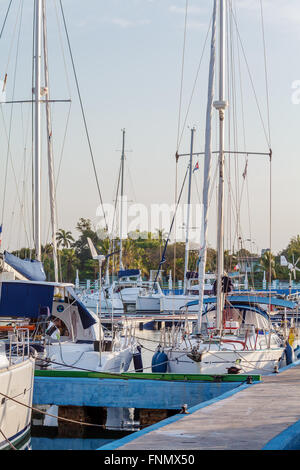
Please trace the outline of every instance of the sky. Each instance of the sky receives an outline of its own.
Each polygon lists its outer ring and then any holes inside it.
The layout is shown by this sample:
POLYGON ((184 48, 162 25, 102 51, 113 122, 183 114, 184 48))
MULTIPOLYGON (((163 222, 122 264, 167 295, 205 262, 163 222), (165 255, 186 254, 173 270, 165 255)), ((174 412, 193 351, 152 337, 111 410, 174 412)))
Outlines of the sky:
MULTIPOLYGON (((186 0, 62 0, 103 200, 110 204, 114 200, 122 146, 122 129, 126 128, 126 156, 125 189, 128 199, 147 206, 151 204, 173 204, 175 196, 175 154, 177 146, 185 13, 186 0)), ((226 146, 234 136, 234 112, 236 116, 235 133, 236 149, 261 152, 269 152, 261 121, 268 129, 267 95, 269 100, 270 131, 273 156, 272 167, 272 251, 277 252, 286 247, 291 237, 299 234, 298 206, 300 199, 299 127, 300 123, 300 106, 297 93, 300 77, 300 6, 298 0, 262 0, 266 54, 268 94, 266 88, 260 0, 232 0, 242 48, 233 25, 233 69, 227 82, 229 106, 227 111, 226 146), (259 104, 262 120, 257 108, 256 99, 259 104)), ((58 226, 77 234, 75 227, 79 217, 91 218, 95 222, 99 198, 62 23, 58 0, 48 0, 48 43, 51 99, 72 99, 72 103, 57 103, 52 106, 54 158, 58 176, 57 191, 58 226)), ((26 245, 27 238, 31 240, 31 129, 30 105, 26 104, 10 106, 1 105, 3 111, 0 117, 1 161, 0 188, 1 220, 4 206, 2 249, 14 249, 26 245), (5 171, 8 152, 7 136, 10 128, 9 163, 7 177, 5 171)), ((203 152, 207 91, 210 33, 205 47, 212 11, 213 0, 189 0, 183 75, 180 133, 182 137, 179 152, 188 153, 190 148, 190 128, 195 126, 195 149, 203 152), (203 56, 188 116, 185 118, 203 49, 203 56)), ((7 74, 6 99, 31 99, 32 23, 32 0, 14 0, 0 44, 0 80, 7 74)), ((268 157, 249 157, 247 179, 239 205, 241 221, 241 234, 245 247, 257 251, 270 246, 269 225, 269 166, 268 157)), ((49 240, 49 223, 46 140, 45 127, 43 131, 42 180, 42 242, 49 240)), ((231 162, 232 187, 239 183, 239 189, 233 188, 232 199, 242 190, 245 159, 242 155, 231 162)), ((203 158, 199 156, 199 169, 194 175, 192 202, 201 202, 203 178, 203 158)), ((235 215, 226 209, 225 245, 231 246, 236 231, 235 215)), ((212 196, 209 224, 209 244, 216 245, 215 191, 212 196)), ((181 157, 178 164, 178 188, 180 188, 188 162, 186 157, 181 157)), ((0 0, 0 26, 4 19, 9 1, 0 0)), ((217 150, 217 126, 213 123, 213 144, 217 150)), ((182 200, 188 199, 185 188, 182 200)))

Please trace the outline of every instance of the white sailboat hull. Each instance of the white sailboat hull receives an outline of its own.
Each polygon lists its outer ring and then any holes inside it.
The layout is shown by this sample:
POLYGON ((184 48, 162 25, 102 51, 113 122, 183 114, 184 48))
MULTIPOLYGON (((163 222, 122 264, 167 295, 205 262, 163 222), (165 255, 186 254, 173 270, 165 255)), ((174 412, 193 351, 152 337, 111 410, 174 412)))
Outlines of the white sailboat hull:
POLYGON ((129 346, 117 351, 102 351, 101 354, 93 349, 93 345, 89 344, 80 344, 69 342, 57 343, 47 346, 47 356, 50 358, 49 369, 60 370, 86 370, 100 372, 122 373, 128 371, 133 355, 133 348, 129 346))
MULTIPOLYGON (((113 311, 117 313, 123 313, 124 311, 124 307, 122 302, 121 299, 117 298, 110 298, 104 299, 102 295, 101 302, 101 312, 106 313, 110 313, 113 311)), ((95 310, 96 310, 98 305, 98 311, 100 310, 99 307, 99 297, 100 296, 91 294, 84 297, 82 299, 83 304, 88 308, 95 310)))
MULTIPOLYGON (((173 351, 175 350, 166 351, 169 360, 168 365, 168 370, 170 373, 195 374, 227 374, 230 367, 238 367, 241 369, 240 373, 247 374, 254 374, 263 375, 274 372, 275 365, 278 365, 285 349, 281 348, 250 351, 218 351, 218 350, 203 352, 201 362, 196 362, 188 356, 189 352, 181 350, 173 351), (237 364, 236 360, 241 360, 240 364, 237 364)), ((285 359, 282 359, 281 366, 285 366, 285 359)))
POLYGON ((16 447, 25 439, 30 430, 31 414, 31 410, 33 391, 34 369, 35 363, 34 359, 30 358, 18 364, 13 365, 7 368, 0 369, 0 392, 19 401, 22 405, 6 398, 0 394, 0 428, 2 432, 0 435, 0 450, 9 449, 9 444, 2 434, 16 447))
POLYGON ((137 313, 141 312, 150 313, 160 313, 161 300, 161 296, 159 295, 150 295, 148 296, 138 296, 136 302, 136 309, 137 313))
MULTIPOLYGON (((162 297, 160 301, 160 312, 166 312, 178 313, 182 312, 182 308, 189 302, 196 300, 198 300, 199 296, 193 295, 168 295, 162 297)), ((199 308, 198 305, 193 305, 188 307, 188 313, 198 313, 199 308)))
POLYGON ((141 290, 141 288, 137 287, 132 287, 128 288, 123 288, 120 292, 120 297, 124 305, 128 306, 129 305, 136 306, 136 302, 139 294, 140 294, 141 290))

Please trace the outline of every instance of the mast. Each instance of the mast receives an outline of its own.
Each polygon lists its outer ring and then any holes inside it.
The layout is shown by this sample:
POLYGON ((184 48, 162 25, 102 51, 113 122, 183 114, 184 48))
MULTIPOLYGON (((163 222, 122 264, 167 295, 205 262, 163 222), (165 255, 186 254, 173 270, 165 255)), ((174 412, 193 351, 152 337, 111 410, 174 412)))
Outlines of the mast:
POLYGON ((120 210, 120 256, 119 269, 121 270, 123 269, 122 256, 122 250, 123 220, 123 206, 124 186, 124 171, 125 151, 125 129, 122 129, 122 145, 121 166, 121 189, 120 210))
POLYGON ((49 185, 50 207, 52 234, 53 257, 55 282, 58 282, 58 269, 57 248, 56 235, 57 231, 56 210, 55 184, 54 177, 54 164, 53 157, 52 132, 51 111, 49 101, 50 97, 49 86, 48 55, 47 44, 47 35, 46 12, 46 4, 45 0, 42 0, 43 26, 43 41, 44 63, 45 84, 46 106, 47 143, 48 149, 48 163, 49 185))
POLYGON ((41 116, 40 107, 41 73, 41 19, 42 21, 41 12, 41 0, 36 0, 35 3, 35 188, 34 186, 35 194, 35 225, 34 223, 35 229, 34 233, 35 235, 35 247, 36 259, 40 261, 41 259, 41 228, 40 230, 41 222, 40 218, 41 210, 40 200, 41 186, 41 125, 40 120, 41 116))
POLYGON ((212 26, 211 49, 208 88, 208 96, 206 116, 205 147, 204 175, 203 192, 203 204, 202 229, 203 240, 200 241, 198 278, 199 280, 199 299, 198 322, 197 326, 199 334, 201 330, 204 292, 205 272, 207 253, 207 243, 208 223, 209 201, 209 195, 211 175, 212 145, 212 116, 214 92, 216 43, 216 20, 217 0, 214 0, 214 4, 212 26))
POLYGON ((186 231, 185 252, 185 256, 184 279, 184 291, 186 294, 187 284, 187 280, 186 276, 188 268, 189 252, 189 235, 190 215, 191 193, 192 170, 193 158, 193 153, 194 137, 195 129, 194 126, 191 130, 191 144, 190 151, 189 174, 189 178, 188 195, 187 212, 186 231))
POLYGON ((219 100, 214 103, 214 106, 219 113, 219 174, 218 195, 217 244, 217 322, 216 326, 218 331, 221 332, 222 328, 222 316, 224 304, 224 295, 222 291, 222 277, 224 273, 224 134, 224 126, 225 110, 228 105, 224 98, 225 90, 225 71, 226 31, 226 22, 225 13, 226 0, 220 0, 219 9, 220 32, 219 57, 219 100))

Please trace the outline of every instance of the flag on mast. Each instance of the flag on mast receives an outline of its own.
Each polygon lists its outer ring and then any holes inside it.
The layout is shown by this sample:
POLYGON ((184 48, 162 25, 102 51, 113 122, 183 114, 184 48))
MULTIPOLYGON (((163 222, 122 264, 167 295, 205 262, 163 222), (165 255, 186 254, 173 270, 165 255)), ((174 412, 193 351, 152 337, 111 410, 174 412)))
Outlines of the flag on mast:
POLYGON ((199 169, 199 165, 198 161, 197 161, 193 170, 193 173, 197 170, 199 169))

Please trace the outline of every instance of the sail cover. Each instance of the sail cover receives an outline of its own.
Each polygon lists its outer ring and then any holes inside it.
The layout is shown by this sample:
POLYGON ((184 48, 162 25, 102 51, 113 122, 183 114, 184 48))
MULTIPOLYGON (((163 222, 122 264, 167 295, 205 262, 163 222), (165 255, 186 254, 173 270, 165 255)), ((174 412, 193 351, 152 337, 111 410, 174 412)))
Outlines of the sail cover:
POLYGON ((0 285, 0 317, 15 317, 38 318, 41 314, 45 307, 48 307, 51 312, 52 309, 53 298, 54 292, 54 285, 33 283, 26 281, 3 281, 0 285))
POLYGON ((118 276, 119 278, 131 276, 139 276, 140 274, 140 270, 136 269, 130 269, 126 270, 121 270, 118 272, 118 276))
POLYGON ((21 259, 6 251, 4 253, 4 259, 5 263, 6 263, 20 274, 29 280, 42 282, 46 280, 46 275, 43 266, 42 262, 35 260, 25 259, 21 259))

